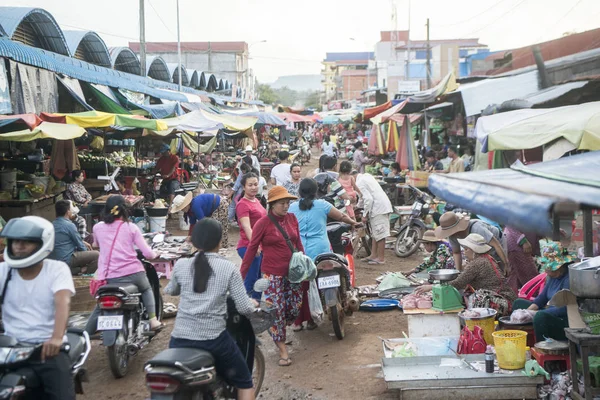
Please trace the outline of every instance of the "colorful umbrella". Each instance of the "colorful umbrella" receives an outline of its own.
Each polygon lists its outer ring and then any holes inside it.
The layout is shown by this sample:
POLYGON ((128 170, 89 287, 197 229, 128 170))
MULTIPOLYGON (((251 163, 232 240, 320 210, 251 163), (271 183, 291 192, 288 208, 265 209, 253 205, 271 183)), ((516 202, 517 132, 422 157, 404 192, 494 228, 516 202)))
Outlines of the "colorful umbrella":
POLYGON ((86 132, 83 128, 76 125, 58 123, 42 122, 36 127, 30 130, 30 129, 0 134, 0 140, 5 141, 26 142, 38 139, 49 139, 67 140, 81 137, 86 132))
POLYGON ((415 143, 412 137, 410 121, 408 115, 406 115, 400 131, 398 149, 396 156, 396 160, 402 169, 416 170, 420 168, 420 163, 415 143))
POLYGON ((368 147, 368 153, 372 155, 385 155, 385 149, 384 144, 385 142, 378 124, 374 124, 369 138, 368 147))
POLYGON ((149 129, 157 131, 164 130, 168 128, 167 124, 162 120, 158 119, 147 119, 141 116, 118 114, 108 113, 96 111, 88 111, 86 112, 66 114, 58 113, 42 113, 40 116, 41 119, 48 122, 63 123, 77 125, 83 128, 93 128, 114 127, 118 129, 129 128, 140 128, 149 129))
POLYGON ((388 126, 388 133, 387 142, 386 149, 387 147, 387 152, 393 152, 397 150, 398 146, 398 131, 397 124, 393 121, 389 121, 388 126))

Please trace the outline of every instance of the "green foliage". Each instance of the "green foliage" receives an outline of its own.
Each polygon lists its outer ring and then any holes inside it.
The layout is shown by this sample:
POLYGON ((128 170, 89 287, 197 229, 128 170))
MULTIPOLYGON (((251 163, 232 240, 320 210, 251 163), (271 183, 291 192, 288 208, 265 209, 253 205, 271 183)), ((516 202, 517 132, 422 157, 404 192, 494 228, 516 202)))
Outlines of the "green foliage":
POLYGON ((287 106, 291 107, 298 106, 303 106, 309 108, 313 108, 320 112, 322 108, 320 102, 321 97, 319 91, 296 91, 291 89, 286 86, 278 89, 273 89, 269 84, 258 84, 257 87, 258 98, 266 104, 287 106))

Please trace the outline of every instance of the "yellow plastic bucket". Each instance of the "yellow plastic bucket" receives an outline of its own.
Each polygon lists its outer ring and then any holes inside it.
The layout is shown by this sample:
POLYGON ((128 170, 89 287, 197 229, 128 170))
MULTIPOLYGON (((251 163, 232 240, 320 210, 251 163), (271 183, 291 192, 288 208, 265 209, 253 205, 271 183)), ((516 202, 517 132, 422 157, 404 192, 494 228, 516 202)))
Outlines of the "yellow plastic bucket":
POLYGON ((465 311, 459 313, 459 317, 463 320, 465 325, 473 332, 475 326, 479 326, 483 332, 483 337, 486 342, 486 344, 493 345, 493 338, 492 334, 495 330, 495 320, 497 312, 496 310, 489 308, 475 308, 466 311, 479 313, 481 315, 478 317, 470 317, 465 315, 465 311))
POLYGON ((527 332, 516 330, 502 330, 504 331, 493 332, 494 344, 498 361, 499 367, 503 369, 509 369, 511 370, 524 368, 526 360, 525 357, 526 350, 527 332))

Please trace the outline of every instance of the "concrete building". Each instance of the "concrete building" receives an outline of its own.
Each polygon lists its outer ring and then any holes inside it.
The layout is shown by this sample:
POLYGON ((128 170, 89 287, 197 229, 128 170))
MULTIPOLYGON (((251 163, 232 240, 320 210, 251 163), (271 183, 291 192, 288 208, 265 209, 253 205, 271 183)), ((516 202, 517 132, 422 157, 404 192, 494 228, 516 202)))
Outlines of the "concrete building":
MULTIPOLYGON (((250 99, 254 97, 254 77, 252 71, 248 66, 249 49, 247 42, 181 42, 181 62, 188 71, 188 76, 195 70, 199 76, 203 71, 206 76, 211 74, 229 82, 233 89, 241 88, 244 99, 250 99)), ((177 42, 146 42, 146 53, 148 57, 160 57, 168 64, 178 64, 177 42)), ((129 48, 139 55, 139 42, 129 42, 129 48)))
POLYGON ((376 76, 376 72, 373 68, 369 68, 369 61, 374 64, 374 52, 344 52, 342 53, 326 53, 326 57, 322 62, 324 68, 321 70, 322 82, 324 89, 326 102, 334 100, 351 100, 359 98, 361 92, 369 88, 377 82, 376 76))
MULTIPOLYGON (((427 42, 423 40, 409 40, 409 31, 381 31, 381 39, 376 45, 375 51, 376 67, 379 87, 387 87, 388 96, 391 100, 397 94, 410 94, 427 88, 427 70, 426 66, 427 54, 427 42)), ((433 85, 449 72, 453 70, 458 77, 470 75, 468 59, 470 55, 489 53, 488 47, 475 39, 456 39, 430 40, 431 78, 433 85)))

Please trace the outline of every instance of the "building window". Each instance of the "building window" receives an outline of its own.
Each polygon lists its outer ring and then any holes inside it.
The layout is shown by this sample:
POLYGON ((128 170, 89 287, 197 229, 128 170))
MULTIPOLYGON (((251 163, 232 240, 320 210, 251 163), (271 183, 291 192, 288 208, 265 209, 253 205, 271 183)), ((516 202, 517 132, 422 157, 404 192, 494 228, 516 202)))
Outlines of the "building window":
POLYGON ((467 49, 460 49, 459 52, 459 56, 460 58, 464 58, 468 56, 469 52, 469 50, 467 49))
MULTIPOLYGON (((415 59, 420 60, 426 60, 427 58, 427 51, 425 50, 417 50, 415 53, 415 59)), ((429 52, 430 57, 431 59, 431 49, 429 52)))

